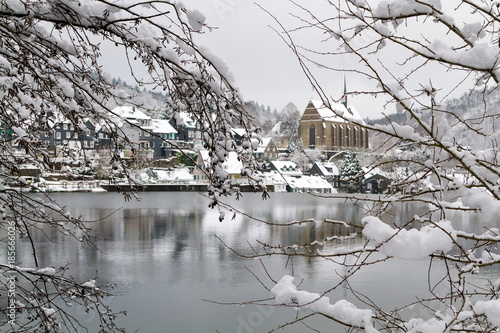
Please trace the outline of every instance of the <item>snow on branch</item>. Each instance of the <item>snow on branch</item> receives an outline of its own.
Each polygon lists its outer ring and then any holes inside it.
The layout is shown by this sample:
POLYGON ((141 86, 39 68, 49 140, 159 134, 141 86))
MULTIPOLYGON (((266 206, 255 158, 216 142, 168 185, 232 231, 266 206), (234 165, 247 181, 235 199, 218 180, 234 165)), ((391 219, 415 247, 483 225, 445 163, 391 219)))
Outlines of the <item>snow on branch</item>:
POLYGON ((373 328, 372 318, 375 314, 370 310, 358 308, 351 303, 345 300, 340 300, 332 304, 329 298, 316 293, 313 293, 297 289, 297 287, 294 283, 294 276, 285 275, 279 281, 270 291, 274 296, 277 303, 293 307, 299 310, 308 310, 319 313, 343 324, 343 325, 360 328, 364 328, 366 332, 372 333, 379 332, 373 328))

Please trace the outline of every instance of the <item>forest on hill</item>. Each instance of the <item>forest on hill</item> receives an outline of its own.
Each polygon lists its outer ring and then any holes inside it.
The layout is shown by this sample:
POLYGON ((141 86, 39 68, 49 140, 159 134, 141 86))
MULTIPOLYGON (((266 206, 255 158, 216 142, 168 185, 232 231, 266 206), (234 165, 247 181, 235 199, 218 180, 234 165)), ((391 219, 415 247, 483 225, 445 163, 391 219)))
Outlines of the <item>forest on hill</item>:
MULTIPOLYGON (((421 114, 421 119, 430 124, 436 120, 431 118, 431 115, 442 114, 447 123, 439 125, 447 128, 444 137, 447 141, 457 146, 469 149, 478 150, 490 149, 497 146, 497 140, 499 135, 500 123, 500 92, 497 88, 485 94, 483 91, 474 91, 471 93, 466 93, 458 98, 447 100, 442 107, 438 108, 439 112, 435 114, 427 110, 418 110, 417 112, 421 114), (468 121, 469 128, 465 128, 465 123, 459 119, 468 121)), ((410 121, 405 113, 393 113, 377 119, 373 119, 365 118, 365 121, 370 124, 388 125, 392 122, 401 125, 410 125, 418 130, 418 124, 410 121)))

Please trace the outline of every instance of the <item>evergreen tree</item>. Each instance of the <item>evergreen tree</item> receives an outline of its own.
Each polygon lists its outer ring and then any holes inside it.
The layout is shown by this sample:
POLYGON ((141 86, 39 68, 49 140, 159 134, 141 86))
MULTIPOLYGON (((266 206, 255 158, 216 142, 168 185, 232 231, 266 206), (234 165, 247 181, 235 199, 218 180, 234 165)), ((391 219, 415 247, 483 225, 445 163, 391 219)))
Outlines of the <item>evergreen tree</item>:
POLYGON ((341 165, 339 171, 339 177, 341 181, 342 186, 347 192, 351 193, 355 192, 359 192, 361 189, 364 172, 360 162, 356 155, 355 150, 349 150, 346 154, 344 162, 341 165))
POLYGON ((303 152, 304 150, 303 143, 301 138, 296 138, 296 137, 289 140, 287 146, 286 151, 290 154, 295 153, 293 152, 298 151, 303 152))

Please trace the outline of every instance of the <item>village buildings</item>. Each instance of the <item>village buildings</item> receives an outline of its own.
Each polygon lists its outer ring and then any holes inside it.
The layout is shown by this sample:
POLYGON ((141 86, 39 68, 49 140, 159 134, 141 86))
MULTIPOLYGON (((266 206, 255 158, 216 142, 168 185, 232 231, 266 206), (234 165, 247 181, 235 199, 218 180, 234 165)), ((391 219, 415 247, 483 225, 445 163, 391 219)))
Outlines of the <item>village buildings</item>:
MULTIPOLYGON (((113 109, 112 129, 108 123, 103 125, 89 121, 76 127, 66 120, 52 124, 50 129, 41 134, 41 138, 48 150, 54 152, 55 158, 78 158, 77 152, 106 150, 119 153, 121 157, 127 159, 137 153, 145 162, 172 157, 180 150, 188 149, 197 153, 195 166, 189 170, 194 182, 207 183, 211 158, 207 150, 201 149, 203 145, 201 129, 195 118, 186 113, 178 114, 170 119, 153 119, 135 106, 121 106, 113 109), (128 139, 112 143, 111 136, 115 130, 128 139)), ((338 165, 330 162, 316 162, 308 169, 300 170, 295 163, 287 160, 287 148, 289 136, 288 127, 278 123, 265 138, 251 138, 254 156, 265 166, 262 170, 264 179, 278 191, 298 192, 307 191, 325 193, 335 192, 340 186, 338 165)), ((355 109, 346 103, 334 104, 327 107, 320 101, 310 100, 300 119, 297 134, 305 149, 319 150, 325 157, 340 156, 348 150, 366 151, 369 147, 369 138, 362 119, 355 109)), ((243 166, 236 153, 231 151, 221 170, 232 183, 244 183, 246 178, 241 175, 243 166)), ((381 190, 386 190, 390 180, 379 175, 371 175, 366 190, 376 193, 381 190)), ((234 127, 232 131, 236 144, 241 147, 246 135, 246 130, 234 127)))

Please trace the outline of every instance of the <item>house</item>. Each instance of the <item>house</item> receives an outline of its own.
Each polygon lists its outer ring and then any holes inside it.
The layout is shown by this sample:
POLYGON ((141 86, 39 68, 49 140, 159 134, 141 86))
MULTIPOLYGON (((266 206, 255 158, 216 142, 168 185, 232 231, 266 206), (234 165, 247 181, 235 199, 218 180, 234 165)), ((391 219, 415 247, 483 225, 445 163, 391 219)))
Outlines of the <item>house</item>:
POLYGON ((367 129, 363 128, 364 122, 361 117, 354 108, 346 103, 332 104, 328 107, 324 105, 322 101, 311 100, 308 104, 300 120, 299 125, 298 134, 305 147, 324 151, 329 157, 337 152, 352 149, 363 150, 369 148, 368 134, 367 129), (338 115, 342 114, 343 118, 338 115))
POLYGON ((109 127, 100 125, 97 125, 95 129, 96 141, 95 148, 99 150, 100 149, 112 149, 112 145, 110 133, 111 132, 109 127))
POLYGON ((390 178, 386 177, 380 169, 376 168, 371 170, 364 169, 365 171, 365 176, 363 182, 363 192, 375 194, 382 193, 386 192, 392 181, 390 178))
POLYGON ((258 159, 263 159, 274 160, 278 158, 279 152, 277 147, 275 143, 274 142, 273 138, 269 137, 265 138, 264 137, 260 143, 259 141, 259 143, 256 150, 255 149, 254 156, 258 159))
MULTIPOLYGON (((40 139, 44 147, 53 150, 57 157, 66 157, 79 158, 79 153, 83 150, 98 150, 102 149, 117 150, 122 158, 129 158, 137 154, 144 160, 148 161, 159 158, 171 157, 173 148, 171 144, 175 142, 175 146, 179 146, 179 134, 172 126, 169 120, 153 119, 135 106, 118 106, 111 111, 109 122, 94 123, 89 120, 76 126, 67 119, 48 124, 47 130, 40 133, 40 139), (117 137, 115 146, 112 137, 116 131, 117 137)), ((201 144, 201 133, 192 117, 185 113, 181 118, 185 131, 181 134, 189 133, 183 138, 187 140, 181 147, 186 149, 186 144, 193 139, 201 144)), ((0 135, 6 135, 7 131, 3 131, 0 127, 0 135)))
POLYGON ((338 188, 340 184, 339 183, 339 171, 337 167, 334 163, 330 162, 324 162, 326 163, 319 162, 315 162, 309 172, 310 176, 317 176, 321 177, 330 183, 334 188, 338 188))
POLYGON ((172 143, 177 141, 177 132, 171 125, 168 120, 158 119, 152 119, 152 127, 151 148, 153 151, 153 158, 163 158, 172 156, 172 143))
MULTIPOLYGON (((193 176, 195 181, 208 182, 208 176, 206 176, 210 173, 211 163, 211 158, 207 150, 200 150, 198 154, 195 167, 193 171, 193 176)), ((237 152, 229 152, 227 159, 222 165, 222 169, 219 171, 226 173, 228 179, 234 182, 238 182, 238 180, 242 178, 241 173, 243 166, 242 162, 238 158, 237 152)))
POLYGON ((52 125, 52 131, 40 132, 40 140, 45 143, 45 146, 49 149, 55 149, 55 156, 59 156, 61 152, 67 156, 71 155, 83 149, 87 150, 95 148, 96 140, 95 136, 96 130, 94 123, 88 120, 84 123, 80 124, 76 127, 68 119, 63 121, 57 122, 52 125))
POLYGON ((290 127, 288 123, 283 121, 279 121, 269 132, 267 135, 268 137, 272 137, 275 144, 280 152, 284 153, 286 152, 291 134, 289 128, 290 127))
POLYGON ((153 150, 151 150, 151 135, 153 128, 151 118, 134 106, 119 106, 112 110, 112 113, 118 117, 114 122, 118 125, 130 142, 130 146, 123 147, 122 157, 128 157, 132 155, 132 148, 136 150, 143 159, 148 160, 153 160, 153 150))
POLYGON ((264 178, 264 185, 268 186, 268 190, 275 192, 287 192, 287 184, 283 176, 277 173, 265 173, 263 174, 264 178))
POLYGON ((195 145, 201 144, 201 128, 195 118, 190 114, 186 112, 180 112, 175 114, 169 121, 170 125, 172 125, 177 131, 177 139, 186 143, 192 143, 195 145))

